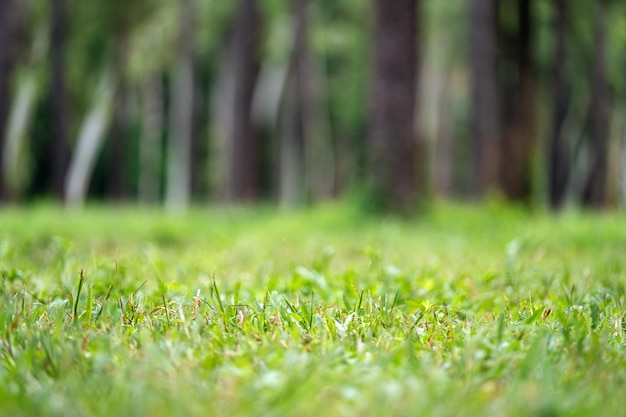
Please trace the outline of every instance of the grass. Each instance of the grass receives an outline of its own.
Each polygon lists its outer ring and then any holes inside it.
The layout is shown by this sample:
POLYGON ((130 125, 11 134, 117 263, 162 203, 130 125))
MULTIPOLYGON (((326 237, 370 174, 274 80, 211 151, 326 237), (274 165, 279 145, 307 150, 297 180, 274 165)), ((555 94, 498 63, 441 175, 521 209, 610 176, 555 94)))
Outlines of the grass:
POLYGON ((335 416, 426 415, 435 416, 556 416, 623 415, 622 394, 626 388, 626 291, 626 220, 621 213, 599 215, 569 213, 556 217, 492 205, 477 207, 437 205, 417 220, 379 219, 360 216, 349 205, 339 204, 296 213, 276 213, 270 208, 230 210, 196 209, 183 218, 168 217, 160 212, 92 207, 82 212, 66 212, 46 206, 0 211, 0 416, 169 416, 176 415, 335 416))

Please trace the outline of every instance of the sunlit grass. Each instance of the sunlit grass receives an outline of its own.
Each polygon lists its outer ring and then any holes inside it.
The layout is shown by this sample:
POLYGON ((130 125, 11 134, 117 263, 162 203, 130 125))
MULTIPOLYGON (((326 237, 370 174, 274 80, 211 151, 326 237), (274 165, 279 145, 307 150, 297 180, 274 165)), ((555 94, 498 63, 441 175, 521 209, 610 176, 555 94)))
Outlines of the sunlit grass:
POLYGON ((439 204, 412 220, 363 216, 347 203, 294 213, 280 213, 270 209, 195 209, 186 217, 170 217, 158 211, 141 211, 135 208, 89 208, 84 212, 67 212, 46 206, 25 210, 6 210, 0 213, 0 415, 119 415, 123 416, 210 415, 497 415, 620 415, 626 375, 625 338, 626 227, 622 214, 598 215, 570 213, 557 217, 494 205, 467 207, 439 204))

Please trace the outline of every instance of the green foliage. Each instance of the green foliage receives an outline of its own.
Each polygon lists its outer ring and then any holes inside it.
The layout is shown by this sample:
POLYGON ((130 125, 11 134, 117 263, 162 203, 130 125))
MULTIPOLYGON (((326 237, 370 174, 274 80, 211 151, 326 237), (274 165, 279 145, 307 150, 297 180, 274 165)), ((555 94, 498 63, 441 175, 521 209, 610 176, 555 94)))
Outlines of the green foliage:
POLYGON ((596 216, 568 213, 558 218, 541 215, 532 218, 527 212, 495 203, 477 208, 436 204, 417 220, 377 219, 360 216, 351 205, 335 205, 301 213, 277 214, 268 209, 194 211, 186 218, 166 218, 162 213, 92 208, 78 214, 44 207, 22 211, 4 209, 0 215, 0 415, 114 415, 408 415, 620 415, 626 379, 624 358, 626 289, 624 284, 626 233, 622 214, 596 216))
MULTIPOLYGON (((112 72, 123 79, 129 102, 128 127, 142 129, 143 101, 138 94, 146 89, 146 82, 162 81, 164 89, 162 93, 164 122, 169 122, 171 85, 168 76, 177 58, 180 0, 66 0, 65 45, 66 83, 69 90, 69 139, 73 149, 77 132, 92 102, 94 92, 103 73, 112 72)), ((338 192, 354 188, 363 177, 370 96, 373 2, 342 0, 309 0, 309 38, 312 54, 312 81, 316 94, 315 112, 320 120, 317 130, 323 131, 333 149, 333 155, 319 159, 334 159, 338 192)), ((449 113, 450 135, 454 140, 452 148, 455 170, 454 192, 462 194, 469 176, 467 131, 470 100, 468 93, 468 13, 466 0, 421 2, 419 31, 421 76, 439 79, 424 78, 420 94, 418 130, 426 145, 423 166, 432 165, 435 125, 445 122, 437 112, 449 113)), ((21 35, 18 72, 36 71, 38 87, 34 118, 28 133, 31 146, 24 148, 33 164, 24 164, 20 191, 28 201, 50 192, 48 159, 52 118, 49 103, 49 48, 50 0, 24 0, 20 3, 26 22, 21 35)), ((194 51, 194 71, 196 75, 194 135, 203 150, 220 148, 215 142, 216 121, 209 116, 220 85, 217 75, 227 56, 226 47, 238 1, 190 0, 194 11, 194 25, 188 40, 194 51)), ((564 64, 569 96, 567 141, 584 136, 586 114, 591 94, 589 85, 592 56, 595 45, 593 22, 599 1, 573 0, 567 3, 567 60, 564 64)), ((532 1, 532 44, 537 90, 538 137, 549 137, 550 102, 554 48, 554 3, 547 0, 532 1)), ((293 44, 293 0, 263 0, 258 2, 262 17, 262 66, 278 71, 288 68, 293 44)), ((624 105, 625 84, 622 74, 625 60, 626 29, 624 1, 614 0, 601 3, 606 7, 607 67, 617 116, 624 105)), ((503 0, 500 8, 502 72, 509 81, 517 76, 506 42, 517 30, 516 1, 503 0)), ((90 191, 91 196, 103 197, 110 174, 104 162, 97 165, 90 191)), ((265 145, 268 160, 278 160, 276 146, 280 123, 273 121, 265 145)), ((194 198, 214 197, 206 185, 217 183, 215 169, 206 169, 194 198)), ((130 137, 125 148, 129 160, 135 159, 140 137, 130 137)), ((209 152, 198 152, 199 165, 211 165, 209 152)), ((128 172, 128 188, 138 181, 136 172, 128 172)), ((536 161, 543 161, 540 150, 536 161)), ((269 179, 276 173, 264 173, 269 179)))

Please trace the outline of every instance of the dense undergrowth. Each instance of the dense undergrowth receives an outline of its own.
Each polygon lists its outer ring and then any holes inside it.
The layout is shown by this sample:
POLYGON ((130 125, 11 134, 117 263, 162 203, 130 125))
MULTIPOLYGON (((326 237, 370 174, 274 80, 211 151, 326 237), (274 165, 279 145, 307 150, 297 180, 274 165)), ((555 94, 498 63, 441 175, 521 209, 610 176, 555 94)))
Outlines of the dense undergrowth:
POLYGON ((454 416, 471 415, 623 415, 622 394, 626 388, 626 291, 626 226, 623 214, 530 214, 522 210, 494 205, 475 207, 437 205, 413 220, 361 216, 350 205, 335 205, 297 213, 278 213, 269 208, 230 210, 198 209, 181 218, 133 208, 89 208, 82 212, 66 212, 46 206, 0 211, 0 415, 74 416, 267 415, 317 416, 408 415, 454 416))

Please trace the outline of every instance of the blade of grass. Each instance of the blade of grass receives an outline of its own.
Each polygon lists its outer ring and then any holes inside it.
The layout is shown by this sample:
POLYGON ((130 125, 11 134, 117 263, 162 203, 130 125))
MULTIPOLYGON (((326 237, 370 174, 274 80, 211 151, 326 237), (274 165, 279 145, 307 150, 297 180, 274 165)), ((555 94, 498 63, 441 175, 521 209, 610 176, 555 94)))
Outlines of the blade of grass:
POLYGON ((74 301, 73 312, 71 319, 71 324, 72 322, 73 324, 77 317, 79 299, 82 289, 84 282, 84 272, 83 268, 81 268, 79 273, 80 277, 78 285, 77 293, 74 301))
POLYGON ((212 284, 212 288, 214 293, 214 297, 215 297, 219 307, 220 311, 223 315, 225 314, 225 310, 221 300, 221 297, 215 280, 213 280, 212 284))
POLYGON ((163 306, 165 311, 167 324, 168 324, 168 327, 171 327, 170 319, 166 301, 165 296, 163 293, 162 296, 163 306))
POLYGON ((98 321, 104 309, 104 307, 106 303, 108 300, 113 288, 112 286, 109 286, 109 288, 105 297, 103 301, 102 305, 99 310, 94 321, 98 321))
POLYGON ((363 289, 360 293, 360 295, 358 303, 356 304, 353 312, 356 313, 361 307, 363 299, 364 294, 364 290, 363 289))

